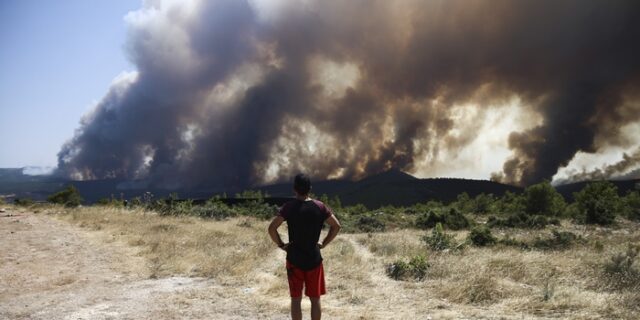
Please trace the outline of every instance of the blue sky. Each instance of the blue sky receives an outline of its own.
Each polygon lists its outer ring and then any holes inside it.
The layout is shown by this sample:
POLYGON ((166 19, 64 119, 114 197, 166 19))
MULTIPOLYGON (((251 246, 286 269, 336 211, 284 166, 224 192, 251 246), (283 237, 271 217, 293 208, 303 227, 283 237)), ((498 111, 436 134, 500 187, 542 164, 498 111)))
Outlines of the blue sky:
POLYGON ((106 93, 113 78, 123 71, 133 70, 134 66, 128 61, 125 50, 126 34, 126 25, 123 19, 127 12, 138 9, 142 3, 138 0, 120 0, 98 1, 75 0, 53 1, 18 0, 0 0, 0 167, 47 166, 56 166, 56 155, 61 145, 72 136, 82 115, 106 93))

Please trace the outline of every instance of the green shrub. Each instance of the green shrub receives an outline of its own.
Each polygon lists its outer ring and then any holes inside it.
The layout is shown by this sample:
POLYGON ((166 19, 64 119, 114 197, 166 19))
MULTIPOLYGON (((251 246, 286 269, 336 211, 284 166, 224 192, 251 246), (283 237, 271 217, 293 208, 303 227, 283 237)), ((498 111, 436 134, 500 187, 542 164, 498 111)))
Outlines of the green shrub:
POLYGON ((489 246, 495 244, 497 240, 491 233, 490 229, 485 226, 478 226, 473 228, 469 234, 468 238, 471 242, 473 244, 477 246, 489 246))
POLYGON ((580 239, 578 236, 571 232, 553 230, 551 237, 543 238, 538 238, 534 241, 532 246, 535 248, 545 250, 555 250, 566 249, 572 246, 576 241, 580 239))
POLYGON ((445 224, 449 229, 454 230, 460 230, 468 228, 471 224, 470 220, 460 211, 452 207, 448 212, 445 217, 445 224))
POLYGON ((485 214, 493 212, 493 206, 495 199, 492 194, 487 195, 483 193, 476 196, 473 201, 472 212, 476 214, 485 214))
POLYGON ((362 215, 368 212, 369 211, 365 206, 361 204, 357 204, 357 205, 346 207, 341 210, 345 212, 345 213, 351 216, 355 216, 362 215))
POLYGON ((139 197, 133 197, 129 203, 129 206, 132 207, 138 207, 143 205, 143 200, 139 197))
POLYGON ((218 200, 214 199, 209 199, 205 204, 200 206, 196 206, 192 208, 192 214, 200 217, 207 218, 212 218, 217 220, 221 220, 229 218, 237 215, 237 212, 233 210, 230 206, 218 200))
POLYGON ((436 211, 430 211, 426 213, 424 213, 417 218, 415 223, 416 227, 420 228, 421 229, 428 229, 432 228, 438 223, 444 223, 445 220, 444 215, 436 211))
POLYGON ((416 255, 409 260, 409 262, 405 262, 404 260, 397 260, 391 264, 387 265, 386 272, 389 277, 395 280, 405 280, 412 279, 420 281, 424 279, 430 266, 425 256, 420 255, 416 255))
POLYGON ((456 201, 450 204, 461 212, 466 213, 472 213, 474 208, 474 204, 473 201, 466 192, 462 192, 464 193, 458 194, 456 201))
POLYGON ((609 182, 603 181, 588 183, 580 192, 574 193, 575 202, 580 214, 584 216, 584 221, 588 224, 593 224, 608 225, 614 223, 616 212, 621 209, 621 202, 617 192, 617 187, 609 182))
POLYGON ((258 190, 246 190, 240 193, 236 193, 235 196, 236 198, 247 199, 254 199, 259 202, 263 202, 264 198, 270 197, 269 196, 269 194, 265 192, 263 193, 262 191, 258 190))
POLYGON ((511 246, 518 247, 522 249, 529 249, 529 245, 526 242, 518 240, 507 235, 504 238, 497 240, 497 243, 500 244, 507 246, 511 246))
POLYGON ((116 199, 116 198, 112 196, 111 198, 102 198, 97 201, 96 204, 102 206, 120 207, 124 206, 124 201, 122 200, 116 199))
POLYGON ((260 201, 249 201, 232 207, 232 210, 236 211, 240 215, 249 216, 253 216, 262 219, 269 219, 274 217, 278 210, 277 206, 270 205, 260 201))
POLYGON ((512 246, 527 250, 529 249, 550 250, 562 250, 567 249, 574 245, 576 242, 583 241, 583 239, 571 232, 566 232, 553 230, 550 236, 542 238, 543 237, 538 237, 531 242, 527 242, 515 239, 511 237, 507 236, 501 239, 497 240, 497 243, 507 246, 512 246))
POLYGON ((444 231, 441 223, 437 223, 433 229, 431 235, 427 235, 423 237, 423 240, 430 249, 437 251, 442 251, 452 249, 457 250, 462 248, 464 244, 462 243, 460 244, 456 243, 453 235, 446 234, 444 231))
POLYGON ((522 195, 517 194, 507 191, 500 199, 496 200, 495 204, 494 204, 496 212, 502 214, 511 214, 519 212, 525 212, 524 203, 524 199, 522 195))
POLYGON ((527 187, 524 192, 524 211, 529 215, 558 216, 562 213, 566 205, 564 199, 547 180, 540 183, 527 187))
POLYGON ((450 208, 448 212, 444 213, 432 210, 427 213, 422 215, 417 218, 415 224, 417 228, 424 229, 434 228, 437 223, 441 223, 449 229, 454 230, 459 230, 464 229, 469 227, 470 221, 460 211, 455 208, 450 208))
POLYGON ((604 269, 608 284, 615 289, 629 289, 640 290, 640 260, 638 256, 640 252, 640 246, 628 244, 627 250, 613 255, 608 262, 604 264, 604 269))
POLYGON ((401 280, 406 278, 410 272, 410 269, 408 263, 402 260, 396 260, 396 261, 388 265, 387 264, 386 272, 389 277, 395 280, 401 280))
POLYGON ((376 217, 374 216, 360 216, 357 220, 355 225, 357 229, 363 232, 383 232, 386 228, 386 224, 376 217))
POLYGON ((490 216, 486 224, 490 227, 501 227, 516 228, 537 229, 541 229, 545 227, 550 223, 559 225, 560 221, 556 218, 548 218, 544 216, 537 215, 533 216, 528 215, 523 212, 512 214, 504 218, 499 218, 494 216, 490 216))
POLYGON ((630 192, 624 197, 624 201, 626 205, 626 214, 629 219, 637 221, 640 221, 640 192, 634 191, 635 192, 630 192))
POLYGON ((20 206, 30 206, 34 204, 34 201, 30 198, 15 198, 14 200, 14 204, 20 206))
POLYGON ((73 185, 67 186, 67 188, 49 196, 47 199, 50 203, 62 204, 68 207, 76 207, 80 205, 83 200, 78 191, 73 185))

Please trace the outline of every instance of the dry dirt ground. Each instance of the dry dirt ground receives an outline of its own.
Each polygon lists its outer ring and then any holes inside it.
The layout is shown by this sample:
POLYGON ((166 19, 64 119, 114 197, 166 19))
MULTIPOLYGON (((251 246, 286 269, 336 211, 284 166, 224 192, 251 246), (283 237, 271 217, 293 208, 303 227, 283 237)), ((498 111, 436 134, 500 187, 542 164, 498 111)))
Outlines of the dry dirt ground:
MULTIPOLYGON (((283 265, 285 253, 270 244, 266 233, 267 221, 236 218, 220 222, 189 217, 174 218, 117 209, 88 208, 68 211, 54 208, 36 212, 23 208, 9 207, 6 212, 0 212, 0 319, 288 319, 287 287, 283 265)), ((419 231, 401 230, 382 234, 342 234, 327 248, 325 266, 329 294, 323 298, 323 319, 606 319, 617 318, 634 319, 637 313, 616 312, 626 296, 637 297, 631 293, 625 295, 592 289, 580 279, 594 279, 586 262, 593 260, 587 248, 559 253, 523 252, 516 249, 471 249, 463 256, 452 255, 432 256, 431 279, 423 282, 395 281, 385 276, 385 267, 389 260, 423 251, 419 231), (553 299, 542 303, 542 290, 538 283, 547 267, 560 268, 553 299), (485 303, 467 303, 468 295, 475 296, 478 292, 492 295, 485 303)), ((624 237, 609 242, 637 242, 640 237, 633 226, 624 237)), ((308 320, 309 303, 305 300, 303 304, 304 315, 308 320)))
POLYGON ((10 210, 0 213, 0 319, 223 319, 287 319, 285 309, 268 310, 251 302, 254 288, 243 288, 217 283, 215 279, 180 277, 149 279, 143 258, 137 256, 135 249, 117 242, 104 243, 98 234, 84 230, 47 216, 10 210))

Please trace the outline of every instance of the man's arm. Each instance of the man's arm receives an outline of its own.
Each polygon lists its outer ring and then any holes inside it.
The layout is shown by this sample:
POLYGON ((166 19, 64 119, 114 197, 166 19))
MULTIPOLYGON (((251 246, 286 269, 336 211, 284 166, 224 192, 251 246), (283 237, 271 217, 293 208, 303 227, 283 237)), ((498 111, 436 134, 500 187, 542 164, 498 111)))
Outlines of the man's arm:
POLYGON ((339 231, 341 228, 341 226, 338 220, 334 214, 333 214, 325 221, 329 224, 330 228, 327 235, 319 246, 321 250, 322 249, 325 248, 337 235, 339 231))
POLYGON ((281 216, 276 216, 269 225, 268 230, 269 235, 273 242, 277 244, 279 248, 280 248, 285 251, 286 251, 287 247, 288 247, 288 243, 286 244, 282 241, 279 234, 277 230, 282 223, 284 222, 284 218, 281 216))

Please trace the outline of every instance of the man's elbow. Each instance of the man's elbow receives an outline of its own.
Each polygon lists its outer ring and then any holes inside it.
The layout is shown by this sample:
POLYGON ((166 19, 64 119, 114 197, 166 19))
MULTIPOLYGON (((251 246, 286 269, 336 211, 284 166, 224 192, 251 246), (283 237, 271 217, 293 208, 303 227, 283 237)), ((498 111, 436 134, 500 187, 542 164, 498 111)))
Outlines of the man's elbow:
POLYGON ((272 223, 268 226, 267 230, 269 234, 272 234, 276 232, 277 230, 277 226, 273 223, 272 223))

